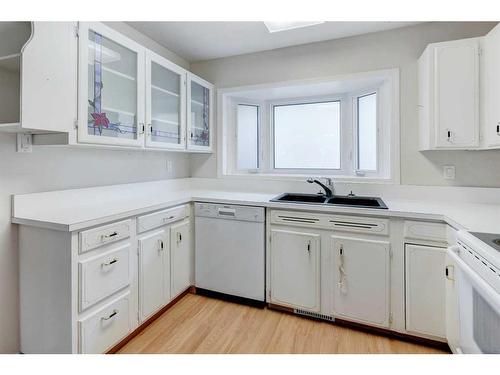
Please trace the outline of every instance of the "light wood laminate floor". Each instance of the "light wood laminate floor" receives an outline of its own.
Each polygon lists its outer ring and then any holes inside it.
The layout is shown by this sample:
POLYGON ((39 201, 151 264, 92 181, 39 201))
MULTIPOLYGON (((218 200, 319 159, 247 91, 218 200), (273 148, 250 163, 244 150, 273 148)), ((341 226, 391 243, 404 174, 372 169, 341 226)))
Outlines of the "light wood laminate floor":
POLYGON ((122 348, 118 353, 386 353, 390 354, 403 353, 445 353, 438 349, 420 345, 336 325, 325 322, 321 322, 273 310, 255 308, 192 294, 188 294, 122 348))

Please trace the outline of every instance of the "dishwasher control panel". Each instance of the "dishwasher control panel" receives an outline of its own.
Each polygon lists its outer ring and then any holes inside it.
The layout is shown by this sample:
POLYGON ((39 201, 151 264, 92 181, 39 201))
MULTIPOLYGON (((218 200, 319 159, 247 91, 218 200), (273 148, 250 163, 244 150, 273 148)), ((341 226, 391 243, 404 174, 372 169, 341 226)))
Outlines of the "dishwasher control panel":
POLYGON ((249 206, 231 205, 196 202, 195 205, 195 216, 235 220, 257 222, 264 222, 265 216, 265 209, 262 207, 249 206))

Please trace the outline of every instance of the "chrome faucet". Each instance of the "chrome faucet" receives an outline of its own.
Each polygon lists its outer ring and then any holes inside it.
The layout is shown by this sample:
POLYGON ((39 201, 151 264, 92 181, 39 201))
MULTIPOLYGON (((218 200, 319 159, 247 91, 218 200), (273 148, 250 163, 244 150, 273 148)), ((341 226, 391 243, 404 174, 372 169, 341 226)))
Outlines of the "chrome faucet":
POLYGON ((327 197, 332 197, 334 194, 334 189, 333 180, 330 178, 323 177, 325 180, 325 184, 321 183, 318 179, 308 178, 307 181, 309 183, 315 183, 322 187, 325 191, 326 198, 327 197))

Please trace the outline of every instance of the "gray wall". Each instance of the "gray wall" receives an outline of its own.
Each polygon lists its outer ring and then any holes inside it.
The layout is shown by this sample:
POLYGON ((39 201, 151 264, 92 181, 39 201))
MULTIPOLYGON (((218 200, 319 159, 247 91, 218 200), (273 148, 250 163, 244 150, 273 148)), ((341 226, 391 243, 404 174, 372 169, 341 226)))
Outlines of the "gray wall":
MULTIPOLYGON (((401 164, 401 183, 412 185, 443 185, 500 187, 500 174, 498 170, 500 163, 500 151, 454 151, 421 153, 417 151, 418 128, 417 109, 417 60, 428 43, 485 35, 496 23, 463 22, 459 23, 445 22, 441 23, 427 23, 389 31, 256 53, 195 63, 191 64, 191 71, 216 84, 219 88, 317 77, 398 67, 400 71, 401 164), (456 165, 456 180, 444 180, 442 176, 442 165, 456 165)), ((191 157, 191 175, 198 177, 216 177, 216 156, 197 155, 191 157)))
MULTIPOLYGON (((88 149, 78 149, 67 147, 35 147, 32 154, 19 154, 15 152, 15 135, 0 134, 0 353, 14 353, 19 351, 19 319, 17 226, 10 224, 11 208, 11 195, 14 194, 122 183, 144 181, 189 176, 189 155, 177 153, 88 149), (167 172, 166 159, 173 161, 173 172, 167 172)), ((158 53, 189 69, 189 63, 140 34, 129 26, 121 23, 108 24, 158 53)))

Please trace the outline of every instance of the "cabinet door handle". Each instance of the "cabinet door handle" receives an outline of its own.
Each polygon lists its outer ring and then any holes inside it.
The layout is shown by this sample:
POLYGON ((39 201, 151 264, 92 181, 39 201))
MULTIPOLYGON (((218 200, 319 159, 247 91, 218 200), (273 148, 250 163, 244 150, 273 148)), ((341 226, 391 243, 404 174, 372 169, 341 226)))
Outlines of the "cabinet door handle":
POLYGON ((182 234, 179 232, 177 232, 177 243, 180 243, 182 240, 182 234))
POLYGON ((111 261, 103 263, 100 265, 104 268, 105 267, 107 267, 111 266, 119 261, 119 258, 113 258, 111 261))
POLYGON ((140 134, 144 134, 145 132, 145 124, 143 123, 139 123, 139 128, 141 129, 139 133, 140 134))
POLYGON ((496 129, 497 135, 500 135, 500 122, 498 122, 496 126, 496 129))
POLYGON ((163 240, 159 240, 158 242, 159 248, 158 247, 159 251, 163 251, 164 249, 164 244, 163 240))
POLYGON ((447 141, 450 142, 451 142, 451 131, 449 130, 447 130, 447 141))
POLYGON ((106 317, 101 317, 101 318, 102 321, 106 321, 112 318, 118 314, 120 310, 114 309, 112 313, 106 317))
POLYGON ((311 251, 311 241, 309 240, 307 244, 307 250, 309 254, 311 251))
POLYGON ((339 248, 339 267, 338 265, 339 277, 338 286, 341 293, 345 294, 347 293, 346 278, 347 275, 345 271, 344 264, 344 253, 343 244, 341 244, 339 248))

